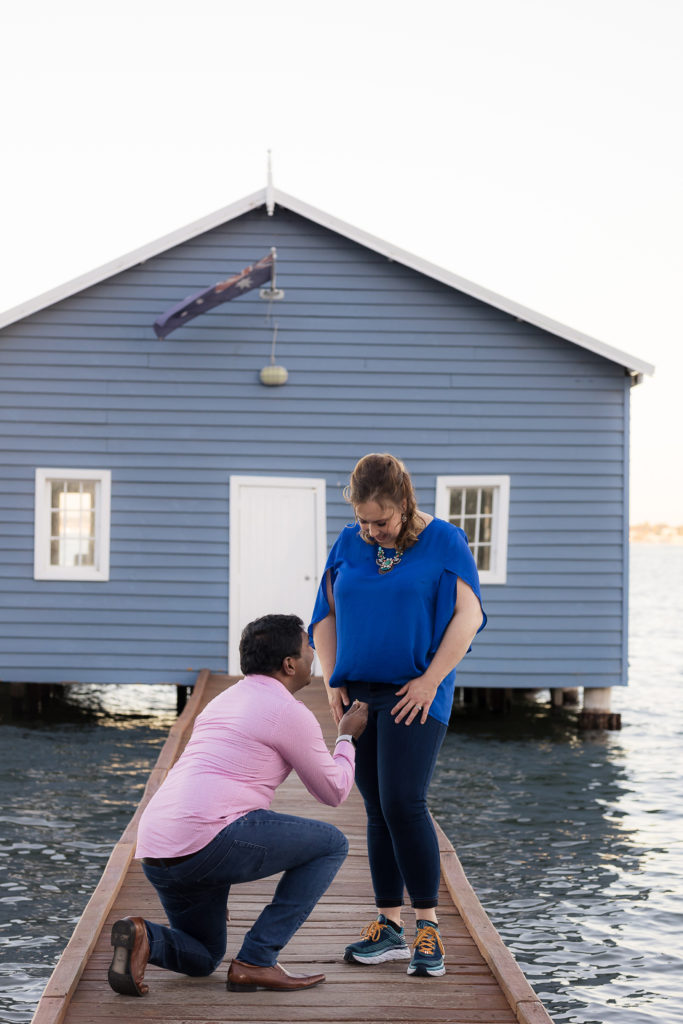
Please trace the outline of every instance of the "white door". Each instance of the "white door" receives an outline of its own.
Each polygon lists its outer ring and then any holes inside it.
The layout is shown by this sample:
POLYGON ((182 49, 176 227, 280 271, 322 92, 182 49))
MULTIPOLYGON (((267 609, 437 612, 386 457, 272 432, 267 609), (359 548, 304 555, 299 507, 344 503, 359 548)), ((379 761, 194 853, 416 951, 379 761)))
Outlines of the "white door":
POLYGON ((321 479, 276 477, 232 476, 230 482, 230 568, 229 591, 229 673, 239 675, 239 640, 243 627, 253 619, 269 613, 297 614, 308 626, 326 557, 325 481, 321 479))

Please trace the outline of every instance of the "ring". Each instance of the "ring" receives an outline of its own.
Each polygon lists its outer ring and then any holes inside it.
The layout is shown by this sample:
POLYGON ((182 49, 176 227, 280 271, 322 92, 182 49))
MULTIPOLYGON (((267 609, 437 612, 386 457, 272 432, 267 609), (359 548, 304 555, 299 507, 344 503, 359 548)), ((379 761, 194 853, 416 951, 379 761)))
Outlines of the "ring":
POLYGON ((417 709, 421 711, 423 708, 423 706, 421 705, 416 705, 417 709))

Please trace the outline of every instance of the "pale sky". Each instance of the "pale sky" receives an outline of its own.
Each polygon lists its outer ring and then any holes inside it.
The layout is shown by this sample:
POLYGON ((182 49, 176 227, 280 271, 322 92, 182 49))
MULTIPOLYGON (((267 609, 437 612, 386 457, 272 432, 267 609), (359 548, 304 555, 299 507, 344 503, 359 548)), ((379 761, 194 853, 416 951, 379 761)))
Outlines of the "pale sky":
POLYGON ((683 2, 672 0, 353 0, 334 5, 315 0, 268 0, 248 5, 230 0, 121 0, 105 7, 87 0, 27 0, 3 7, 1 217, 4 265, 0 283, 0 307, 3 311, 265 186, 267 149, 272 149, 276 187, 487 288, 656 365, 656 374, 632 392, 632 519, 683 524, 681 394, 683 363, 679 306, 683 266, 683 60, 683 2))

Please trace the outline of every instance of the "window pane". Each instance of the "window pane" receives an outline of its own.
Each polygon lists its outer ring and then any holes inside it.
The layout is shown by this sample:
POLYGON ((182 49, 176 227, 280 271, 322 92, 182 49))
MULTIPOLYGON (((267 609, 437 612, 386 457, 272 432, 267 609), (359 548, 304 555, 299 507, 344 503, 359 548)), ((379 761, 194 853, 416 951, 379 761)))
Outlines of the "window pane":
POLYGON ((61 525, 61 532, 65 533, 73 537, 80 535, 81 523, 81 518, 80 511, 65 511, 60 515, 61 525))
POLYGON ((85 539, 94 536, 94 511, 82 511, 80 515, 80 533, 85 539))
POLYGON ((78 538, 66 538, 62 543, 62 560, 61 564, 71 567, 77 566, 79 563, 78 559, 79 553, 80 543, 78 538))
POLYGON ((507 555, 507 517, 509 509, 509 478, 474 474, 470 475, 456 475, 437 478, 436 506, 440 515, 463 530, 478 568, 487 577, 492 577, 487 582, 505 583, 507 555), (499 520, 506 524, 505 537, 499 520))
POLYGON ((87 566, 93 564, 93 556, 90 542, 86 541, 80 541, 78 552, 74 554, 74 566, 87 566))
POLYGON ((477 511, 477 502, 478 488, 468 488, 466 492, 466 499, 465 510, 467 515, 476 515, 477 511))
POLYGON ((103 496, 108 500, 111 475, 109 471, 98 471, 84 479, 79 470, 65 470, 63 476, 41 469, 36 471, 36 484, 43 489, 37 491, 36 525, 41 525, 44 532, 41 544, 36 545, 35 579, 107 579, 109 574, 109 543, 108 530, 109 500, 100 508, 103 496), (100 537, 100 527, 106 524, 107 536, 100 537), (99 521, 104 515, 104 524, 99 521))
POLYGON ((95 535, 95 502, 97 481, 88 481, 71 480, 53 483, 52 494, 58 511, 51 514, 51 537, 61 538, 63 542, 57 553, 51 555, 51 563, 63 566, 76 566, 86 564, 93 564, 93 556, 88 553, 88 545, 95 535))
POLYGON ((481 513, 491 515, 493 511, 493 488, 481 488, 481 513))
POLYGON ((470 543, 470 545, 474 544, 476 540, 476 526, 477 522, 476 517, 466 517, 464 520, 463 527, 470 543))
POLYGON ((59 507, 67 512, 73 513, 80 511, 81 504, 79 492, 62 492, 59 497, 60 498, 59 507))
POLYGON ((54 481, 51 485, 51 508, 60 508, 60 495, 64 489, 64 481, 54 481))
POLYGON ((454 518, 460 519, 461 515, 463 488, 453 488, 450 492, 450 499, 449 518, 453 519, 454 518))
POLYGON ((79 564, 78 558, 79 546, 79 541, 67 538, 62 538, 51 541, 50 550, 50 564, 62 567, 72 567, 79 564))
POLYGON ((478 570, 486 570, 490 569, 490 558, 491 550, 489 546, 481 546, 478 548, 476 561, 478 570))

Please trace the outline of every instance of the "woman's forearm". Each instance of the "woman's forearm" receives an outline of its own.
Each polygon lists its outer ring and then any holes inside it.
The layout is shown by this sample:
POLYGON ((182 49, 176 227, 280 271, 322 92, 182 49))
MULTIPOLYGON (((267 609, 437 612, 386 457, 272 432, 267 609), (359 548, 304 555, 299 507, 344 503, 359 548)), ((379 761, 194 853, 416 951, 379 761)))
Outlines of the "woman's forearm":
POLYGON ((438 686, 441 682, 458 664, 467 652, 482 622, 482 613, 479 600, 468 585, 459 580, 457 601, 454 614, 444 633, 440 644, 425 674, 438 686))
POLYGON ((334 614, 330 612, 326 617, 313 626, 313 633, 314 645, 317 653, 324 682, 327 686, 332 675, 336 661, 336 646, 337 642, 336 631, 336 619, 334 614))

